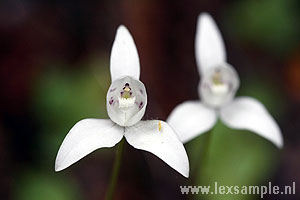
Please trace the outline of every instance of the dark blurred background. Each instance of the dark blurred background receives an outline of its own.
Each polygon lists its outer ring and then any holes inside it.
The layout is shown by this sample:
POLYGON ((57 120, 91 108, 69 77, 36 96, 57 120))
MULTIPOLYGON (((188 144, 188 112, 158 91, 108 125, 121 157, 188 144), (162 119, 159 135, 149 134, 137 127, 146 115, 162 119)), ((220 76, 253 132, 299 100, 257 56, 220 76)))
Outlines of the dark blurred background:
POLYGON ((115 148, 98 150, 64 171, 58 173, 54 173, 54 163, 56 154, 63 139, 71 127, 79 120, 88 117, 107 118, 105 100, 106 92, 110 84, 109 61, 111 48, 118 25, 122 24, 126 25, 134 37, 140 57, 141 67, 141 79, 147 87, 148 103, 145 119, 165 119, 176 105, 186 100, 198 98, 197 87, 200 78, 197 71, 194 53, 194 43, 197 15, 204 11, 211 13, 220 29, 226 44, 228 62, 235 67, 240 76, 241 86, 237 95, 253 96, 263 102, 282 129, 285 145, 283 149, 279 150, 269 142, 251 132, 231 130, 220 122, 213 130, 210 158, 206 174, 198 174, 206 133, 186 145, 191 165, 191 179, 187 180, 153 155, 135 149, 126 145, 115 199, 242 199, 261 199, 255 195, 205 195, 181 195, 179 186, 191 184, 198 185, 208 185, 216 181, 224 185, 266 185, 270 181, 274 185, 284 186, 296 181, 296 195, 266 195, 264 199, 300 199, 300 158, 300 36, 300 2, 296 0, 191 0, 184 1, 134 0, 97 1, 17 0, 1 0, 0 5, 0 184, 0 199, 33 200, 80 200, 84 199, 93 200, 103 199, 108 184, 114 156, 115 148))

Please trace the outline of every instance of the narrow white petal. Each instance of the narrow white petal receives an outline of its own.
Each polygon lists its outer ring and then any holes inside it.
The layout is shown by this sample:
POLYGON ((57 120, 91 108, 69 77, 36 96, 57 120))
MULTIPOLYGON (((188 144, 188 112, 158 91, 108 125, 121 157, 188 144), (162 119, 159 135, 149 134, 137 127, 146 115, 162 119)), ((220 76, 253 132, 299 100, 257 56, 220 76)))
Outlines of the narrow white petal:
POLYGON ((75 124, 69 132, 65 138, 59 150, 56 158, 55 167, 55 171, 60 171, 68 167, 90 153, 99 148, 106 147, 111 147, 118 143, 122 138, 124 134, 124 129, 111 121, 107 119, 84 119, 75 124))
POLYGON ((223 40, 220 32, 212 17, 208 13, 203 13, 199 15, 198 20, 196 33, 195 46, 195 55, 199 72, 203 74, 208 68, 216 66, 226 62, 226 53, 223 40))
POLYGON ((279 148, 283 147, 283 140, 281 132, 279 127, 275 121, 272 117, 268 112, 262 103, 255 99, 250 97, 238 97, 231 103, 227 105, 221 109, 221 118, 223 122, 231 128, 240 129, 250 130, 274 143, 279 148))
POLYGON ((111 52, 110 65, 111 76, 112 82, 116 79, 117 79, 123 76, 131 76, 135 78, 135 79, 139 79, 140 75, 140 66, 138 53, 133 39, 130 33, 126 27, 122 25, 118 27, 118 28, 111 52))
POLYGON ((131 127, 127 127, 125 133, 125 137, 129 144, 138 149, 144 150, 152 153, 161 159, 174 169, 187 178, 189 175, 189 163, 188 159, 187 154, 183 145, 174 131, 168 124, 162 121, 156 120, 151 120, 149 121, 142 121, 135 125, 131 127))
POLYGON ((215 111, 211 108, 205 105, 199 101, 187 101, 181 104, 180 104, 172 111, 167 120, 168 124, 175 130, 179 137, 182 142, 185 143, 196 137, 201 134, 204 133, 210 129, 215 125, 217 119, 217 115, 215 111))

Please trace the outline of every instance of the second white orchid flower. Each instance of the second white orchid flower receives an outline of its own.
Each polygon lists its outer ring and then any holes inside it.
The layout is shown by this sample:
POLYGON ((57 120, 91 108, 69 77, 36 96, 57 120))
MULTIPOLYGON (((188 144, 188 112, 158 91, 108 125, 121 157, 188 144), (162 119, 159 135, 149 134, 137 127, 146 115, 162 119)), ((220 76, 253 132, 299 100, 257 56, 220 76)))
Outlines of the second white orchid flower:
POLYGON ((234 68, 226 62, 226 54, 224 44, 220 33, 212 17, 208 14, 204 13, 199 16, 198 20, 195 44, 196 54, 196 59, 199 72, 202 78, 199 84, 198 91, 200 97, 202 101, 187 101, 177 106, 171 113, 167 121, 175 130, 179 135, 180 138, 184 143, 209 130, 214 126, 219 116, 223 122, 228 126, 235 129, 243 129, 252 131, 274 143, 280 149, 283 145, 283 141, 280 129, 275 121, 265 108, 263 104, 251 97, 240 97, 234 98, 236 92, 239 86, 239 78, 234 68))
POLYGON ((158 120, 140 121, 144 115, 147 103, 147 96, 144 84, 139 80, 140 72, 139 56, 132 37, 129 32, 124 26, 120 26, 117 31, 116 37, 112 48, 110 68, 112 82, 107 94, 107 111, 110 119, 84 119, 75 124, 65 138, 58 152, 55 165, 55 170, 58 171, 65 169, 85 156, 99 148, 108 147, 112 147, 118 143, 125 136, 128 143, 137 149, 145 150, 152 153, 161 159, 174 169, 187 178, 189 175, 189 161, 184 147, 177 135, 169 125, 162 121, 158 120))

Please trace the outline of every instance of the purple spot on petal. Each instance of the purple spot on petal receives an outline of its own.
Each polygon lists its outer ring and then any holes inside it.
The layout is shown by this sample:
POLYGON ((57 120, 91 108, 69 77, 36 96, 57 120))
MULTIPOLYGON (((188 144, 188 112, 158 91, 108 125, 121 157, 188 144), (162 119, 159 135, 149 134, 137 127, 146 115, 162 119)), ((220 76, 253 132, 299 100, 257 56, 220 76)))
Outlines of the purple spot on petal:
POLYGON ((140 110, 143 106, 144 105, 143 102, 140 102, 139 106, 140 110))
POLYGON ((112 96, 110 100, 109 99, 109 103, 111 106, 114 102, 114 100, 112 96))
POLYGON ((143 90, 141 89, 140 88, 140 93, 143 94, 143 90))
POLYGON ((110 92, 112 92, 116 90, 116 88, 112 88, 114 89, 110 89, 110 92))

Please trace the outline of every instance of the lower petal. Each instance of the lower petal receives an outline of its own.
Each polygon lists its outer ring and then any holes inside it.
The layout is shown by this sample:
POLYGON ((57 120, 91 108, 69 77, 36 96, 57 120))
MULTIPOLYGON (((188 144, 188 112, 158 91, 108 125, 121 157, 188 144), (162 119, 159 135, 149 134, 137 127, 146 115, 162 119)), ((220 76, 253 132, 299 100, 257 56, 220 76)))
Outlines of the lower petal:
POLYGON ((125 137, 129 144, 138 149, 144 150, 152 153, 161 159, 174 169, 187 178, 189 175, 189 163, 186 151, 182 143, 172 128, 165 122, 157 120, 151 120, 149 121, 142 121, 131 127, 127 127, 125 133, 125 137))
POLYGON ((188 101, 179 105, 172 111, 167 120, 168 124, 175 130, 179 137, 182 142, 185 143, 205 132, 211 129, 215 124, 217 119, 217 115, 215 111, 211 108, 210 108, 199 101, 188 101))
POLYGON ((124 129, 111 121, 107 119, 84 119, 75 124, 69 132, 65 138, 59 150, 56 158, 55 167, 55 171, 60 171, 68 167, 90 153, 97 149, 105 147, 112 147, 119 142, 122 138, 124 134, 124 129))
POLYGON ((281 148, 283 145, 283 140, 281 132, 279 127, 275 121, 266 109, 262 103, 255 99, 250 97, 238 97, 233 102, 222 108, 220 113, 222 121, 227 125, 232 128, 239 129, 244 129, 252 131, 274 143, 277 147, 281 148))

